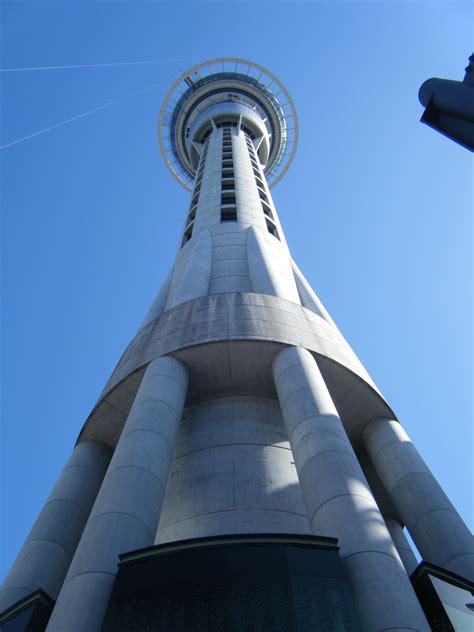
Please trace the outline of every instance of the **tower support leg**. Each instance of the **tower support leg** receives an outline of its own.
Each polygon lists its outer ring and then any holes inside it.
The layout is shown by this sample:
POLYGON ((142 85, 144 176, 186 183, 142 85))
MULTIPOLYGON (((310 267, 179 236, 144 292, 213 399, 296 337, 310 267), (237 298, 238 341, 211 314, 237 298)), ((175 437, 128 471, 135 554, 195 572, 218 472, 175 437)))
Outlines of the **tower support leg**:
POLYGON ((469 530, 428 468, 398 421, 387 419, 373 421, 364 428, 363 439, 368 453, 401 518, 404 522, 420 553, 426 561, 445 568, 470 580, 474 580, 474 540, 469 530))
POLYGON ((32 592, 41 589, 55 600, 58 595, 101 484, 112 454, 112 450, 100 442, 88 441, 76 446, 28 536, 0 591, 0 613, 32 592))
POLYGON ((418 565, 418 561, 404 532, 401 524, 393 518, 385 517, 385 522, 391 537, 396 547, 407 573, 410 576, 413 571, 415 570, 418 565))
POLYGON ((377 505, 373 497, 315 360, 307 350, 295 347, 288 347, 277 355, 273 363, 273 372, 279 400, 312 530, 315 534, 338 537, 340 553, 351 587, 363 630, 367 632, 386 630, 430 630, 377 505))
POLYGON ((178 427, 182 416, 188 381, 186 368, 181 362, 171 357, 162 357, 151 362, 146 371, 87 524, 47 628, 51 632, 96 632, 100 630, 117 571, 118 556, 128 551, 152 545, 158 523, 178 427))

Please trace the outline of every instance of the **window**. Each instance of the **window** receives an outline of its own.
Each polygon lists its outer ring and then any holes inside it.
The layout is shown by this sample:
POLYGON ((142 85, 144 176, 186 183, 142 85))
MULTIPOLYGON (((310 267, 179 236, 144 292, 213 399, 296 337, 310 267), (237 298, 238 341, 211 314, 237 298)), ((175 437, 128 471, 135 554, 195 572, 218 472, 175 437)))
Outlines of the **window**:
POLYGON ((229 204, 234 205, 236 204, 236 200, 235 195, 234 195, 227 193, 223 193, 221 197, 221 204, 225 205, 229 204))
POLYGON ((225 129, 223 136, 222 172, 221 193, 221 221, 237 221, 235 189, 232 150, 231 134, 229 129, 225 129))
POLYGON ((205 132, 201 138, 201 143, 205 141, 209 137, 212 132, 212 127, 205 132))
POLYGON ((264 214, 272 220, 274 220, 274 218, 271 210, 269 206, 266 204, 262 202, 262 206, 264 214))
POLYGON ((271 234, 278 239, 280 239, 276 227, 270 219, 266 218, 266 220, 267 228, 270 234, 271 234))
POLYGON ((183 246, 191 239, 193 227, 193 224, 191 224, 185 231, 183 238, 182 245, 183 246))
POLYGON ((221 220, 222 222, 231 221, 237 221, 237 213, 235 205, 234 207, 225 207, 221 208, 221 220))
POLYGON ((261 199, 262 200, 268 204, 268 199, 264 191, 258 187, 257 187, 259 194, 259 195, 261 199))
POLYGON ((193 207, 189 213, 187 218, 186 227, 188 227, 194 220, 196 216, 196 207, 193 207))

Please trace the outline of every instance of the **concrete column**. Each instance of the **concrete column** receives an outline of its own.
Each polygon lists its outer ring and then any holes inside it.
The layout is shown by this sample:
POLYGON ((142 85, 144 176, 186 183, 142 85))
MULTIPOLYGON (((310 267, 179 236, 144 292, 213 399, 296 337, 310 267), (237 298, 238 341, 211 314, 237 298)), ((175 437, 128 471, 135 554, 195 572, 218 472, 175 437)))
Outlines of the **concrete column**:
POLYGON ((367 425, 363 433, 363 440, 380 478, 384 484, 401 518, 404 522, 420 553, 426 561, 441 566, 470 580, 474 580, 474 544, 473 537, 415 448, 401 425, 393 419, 375 420, 367 425))
POLYGON ((87 441, 76 446, 6 578, 0 592, 0 612, 4 610, 32 592, 41 589, 54 599, 56 599, 97 495, 112 454, 111 449, 99 442, 87 441))
POLYGON ((407 538, 400 523, 393 518, 385 517, 385 521, 387 528, 394 543, 408 575, 411 575, 418 565, 417 559, 407 538))
POLYGON ((47 628, 51 632, 99 632, 115 579, 119 554, 153 544, 159 518, 177 431, 182 414, 187 388, 187 370, 181 362, 171 357, 162 357, 155 360, 148 366, 87 524, 47 628))
POLYGON ((430 630, 389 533, 368 485, 320 372, 312 355, 306 349, 289 347, 279 353, 273 363, 273 372, 277 391, 310 523, 313 533, 338 538, 341 556, 352 590, 362 627, 365 632, 388 630, 430 630))

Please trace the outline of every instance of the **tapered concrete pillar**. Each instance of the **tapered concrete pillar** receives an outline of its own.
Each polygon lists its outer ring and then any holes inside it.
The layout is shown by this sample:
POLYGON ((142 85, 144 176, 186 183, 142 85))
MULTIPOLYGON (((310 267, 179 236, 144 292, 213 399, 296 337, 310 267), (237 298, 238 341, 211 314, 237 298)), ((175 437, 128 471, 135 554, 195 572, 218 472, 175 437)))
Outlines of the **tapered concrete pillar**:
POLYGON ((148 366, 101 488, 54 609, 47 630, 58 632, 99 632, 116 574, 119 554, 153 544, 159 518, 178 426, 181 419, 187 388, 187 370, 181 362, 171 357, 160 357, 148 366))
POLYGON ((391 537, 397 549, 406 571, 409 577, 418 565, 417 559, 406 536, 400 523, 396 519, 385 517, 385 522, 391 537))
POLYGON ((207 295, 210 281, 212 261, 212 239, 208 230, 204 230, 198 236, 194 248, 190 254, 187 264, 183 269, 175 270, 173 276, 170 292, 168 297, 166 309, 169 309, 179 304, 207 295))
POLYGON ((400 424, 393 420, 386 419, 373 421, 364 429, 363 438, 366 447, 380 478, 384 484, 401 518, 404 522, 420 553, 426 561, 441 566, 470 580, 474 580, 474 543, 472 535, 424 462, 400 424))
POLYGON ((113 451, 102 443, 87 441, 76 446, 26 540, 0 591, 0 613, 4 610, 32 592, 41 589, 54 599, 57 597, 95 500, 113 451))
POLYGON ((291 446, 308 515, 313 534, 338 537, 341 555, 352 590, 362 627, 365 632, 385 630, 430 630, 378 507, 373 497, 315 360, 307 350, 290 346, 278 354, 273 363, 273 373, 284 420, 291 446))

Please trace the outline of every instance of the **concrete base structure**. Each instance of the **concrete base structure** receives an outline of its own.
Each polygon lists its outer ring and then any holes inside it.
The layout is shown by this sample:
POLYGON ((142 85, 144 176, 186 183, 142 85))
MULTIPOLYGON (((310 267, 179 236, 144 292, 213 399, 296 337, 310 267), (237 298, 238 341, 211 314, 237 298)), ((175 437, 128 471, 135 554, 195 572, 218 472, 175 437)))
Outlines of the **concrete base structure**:
POLYGON ((260 397, 225 397, 206 401, 187 408, 179 432, 155 544, 160 544, 188 538, 196 538, 228 534, 269 533, 310 534, 310 529, 291 451, 277 400, 260 397))

